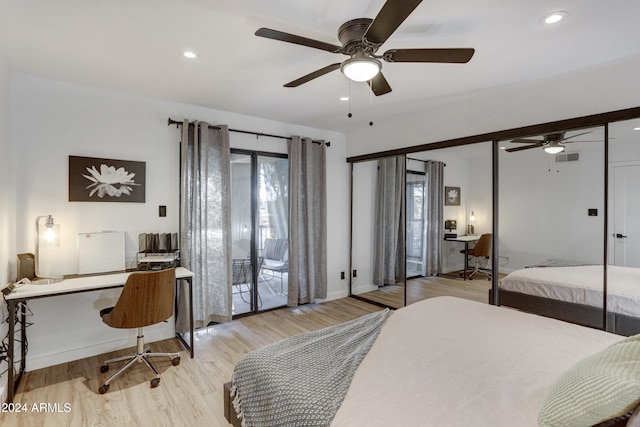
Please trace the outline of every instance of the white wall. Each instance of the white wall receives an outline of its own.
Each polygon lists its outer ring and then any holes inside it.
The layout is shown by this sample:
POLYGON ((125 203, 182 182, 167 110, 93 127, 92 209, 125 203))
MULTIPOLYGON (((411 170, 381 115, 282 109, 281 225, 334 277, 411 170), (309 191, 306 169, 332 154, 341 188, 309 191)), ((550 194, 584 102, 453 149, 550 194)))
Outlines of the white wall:
POLYGON ((492 187, 493 176, 491 152, 491 146, 487 144, 487 151, 486 156, 470 159, 468 172, 469 176, 469 193, 467 205, 467 213, 473 210, 475 217, 475 221, 473 222, 475 234, 480 235, 484 233, 491 233, 493 228, 492 221, 493 202, 492 187))
POLYGON ((9 187, 9 183, 11 158, 11 148, 9 138, 9 71, 5 64, 0 59, 0 152, 3 153, 0 157, 0 263, 0 288, 9 281, 9 253, 10 240, 9 235, 10 231, 9 222, 11 209, 10 208, 11 194, 14 194, 9 187))
POLYGON ((512 86, 473 95, 453 103, 399 118, 347 134, 348 142, 348 156, 352 156, 423 144, 542 123, 640 106, 640 98, 636 89, 640 58, 629 60, 549 79, 518 86, 512 86))
POLYGON ((579 152, 580 159, 576 162, 554 163, 554 157, 539 149, 510 153, 501 152, 500 160, 500 204, 499 208, 500 238, 500 255, 509 259, 501 258, 501 272, 508 272, 549 259, 565 259, 590 262, 601 262, 603 254, 604 172, 602 146, 595 146, 591 149, 577 150, 571 148, 572 152, 579 152), (592 217, 587 215, 589 207, 598 209, 598 216, 592 217))
MULTIPOLYGON (((9 137, 9 70, 5 63, 0 58, 0 154, 0 200, 0 289, 9 281, 9 262, 11 251, 11 234, 10 219, 14 217, 11 202, 15 193, 9 184, 10 179, 11 149, 9 137)), ((6 398, 6 373, 0 377, 0 401, 4 402, 6 398)), ((7 332, 7 325, 3 321, 0 325, 0 337, 4 337, 7 332)), ((7 315, 6 305, 2 304, 0 308, 0 319, 5 319, 7 315)), ((0 372, 6 368, 6 364, 0 364, 0 372)))
MULTIPOLYGON (((56 273, 72 274, 77 272, 76 236, 80 232, 115 230, 126 232, 127 266, 134 266, 138 232, 169 232, 178 230, 179 168, 178 143, 181 134, 175 126, 167 127, 167 117, 198 119, 235 128, 282 135, 296 134, 332 141, 327 153, 328 224, 328 298, 347 296, 346 282, 339 281, 339 271, 346 271, 348 260, 347 244, 348 169, 345 160, 345 137, 339 133, 298 126, 194 106, 137 97, 40 78, 12 71, 10 78, 11 146, 17 154, 9 172, 18 178, 15 183, 16 242, 10 249, 11 254, 33 251, 33 222, 38 215, 52 214, 61 227, 61 245, 55 258, 56 273), (68 155, 146 161, 146 203, 89 203, 67 202, 68 155), (158 205, 167 205, 167 217, 158 217, 158 205)), ((114 302, 115 292, 96 292, 64 297, 35 300, 30 305, 33 313, 27 369, 33 369, 133 345, 135 332, 123 341, 121 331, 115 334, 101 324, 97 310, 114 302)), ((231 147, 255 149, 271 152, 286 152, 286 141, 231 133, 231 147)), ((171 336, 171 328, 161 325, 149 333, 158 338, 171 336)), ((15 261, 11 267, 15 275, 15 261)))

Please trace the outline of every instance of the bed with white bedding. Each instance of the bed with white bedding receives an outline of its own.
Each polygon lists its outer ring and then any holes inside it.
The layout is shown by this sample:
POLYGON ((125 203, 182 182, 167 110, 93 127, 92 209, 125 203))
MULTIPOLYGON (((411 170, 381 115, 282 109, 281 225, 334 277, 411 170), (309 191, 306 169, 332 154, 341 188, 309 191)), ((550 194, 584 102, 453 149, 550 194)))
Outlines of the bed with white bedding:
MULTIPOLYGON (((500 281, 499 304, 508 306, 539 314, 593 327, 602 327, 603 319, 602 309, 603 299, 603 265, 570 265, 557 267, 550 266, 527 268, 510 273, 500 281)), ((640 269, 627 267, 607 266, 607 287, 608 331, 627 336, 640 333, 640 269)))
MULTIPOLYGON (((549 406, 546 396, 563 373, 582 359, 621 341, 623 337, 605 332, 518 311, 451 297, 439 297, 422 301, 395 311, 384 322, 375 341, 356 369, 345 396, 336 412, 329 417, 331 426, 510 426, 537 426, 539 413, 544 405, 549 406)), ((239 426, 230 397, 226 396, 225 414, 239 426)), ((253 398, 250 392, 240 396, 244 402, 253 398)), ((259 425, 245 418, 246 426, 259 425)), ((637 388, 640 403, 640 371, 637 388)), ((292 360, 293 365, 298 369, 300 364, 292 360)), ((275 400, 281 394, 274 392, 275 400)), ((279 375, 269 371, 270 376, 279 375)), ((304 425, 326 425, 309 423, 304 425)))

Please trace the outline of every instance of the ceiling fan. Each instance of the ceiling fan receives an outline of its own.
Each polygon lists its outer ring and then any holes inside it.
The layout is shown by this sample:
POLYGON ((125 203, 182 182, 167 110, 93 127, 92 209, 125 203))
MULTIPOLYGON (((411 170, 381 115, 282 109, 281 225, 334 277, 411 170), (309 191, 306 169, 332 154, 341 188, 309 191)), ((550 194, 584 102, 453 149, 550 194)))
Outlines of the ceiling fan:
POLYGON ((542 139, 517 138, 510 141, 512 143, 524 143, 529 145, 505 149, 506 152, 513 152, 525 150, 533 148, 543 147, 544 151, 550 154, 558 154, 565 150, 565 144, 575 142, 585 142, 583 141, 569 141, 569 140, 579 136, 591 133, 591 131, 589 131, 566 137, 565 138, 566 132, 558 132, 542 135, 542 139))
POLYGON ((387 0, 375 19, 363 18, 350 20, 341 25, 338 31, 339 46, 267 28, 259 28, 254 35, 350 56, 347 60, 329 65, 285 84, 284 87, 296 87, 338 69, 350 79, 357 82, 369 82, 372 91, 377 96, 391 92, 391 88, 381 71, 382 66, 381 59, 386 62, 445 63, 467 63, 476 51, 472 48, 414 49, 389 49, 381 55, 376 55, 377 51, 423 0, 387 0))

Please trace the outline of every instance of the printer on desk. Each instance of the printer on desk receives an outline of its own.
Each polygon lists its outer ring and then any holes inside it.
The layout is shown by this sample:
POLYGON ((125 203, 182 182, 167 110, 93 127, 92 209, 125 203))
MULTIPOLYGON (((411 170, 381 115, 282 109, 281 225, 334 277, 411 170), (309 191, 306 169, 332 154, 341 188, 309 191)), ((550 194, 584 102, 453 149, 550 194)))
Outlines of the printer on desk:
POLYGON ((444 238, 447 239, 453 239, 457 238, 457 232, 451 232, 457 229, 457 220, 451 220, 445 220, 445 225, 444 227, 448 232, 444 234, 444 238))
POLYGON ((178 233, 142 233, 138 235, 138 243, 137 266, 138 270, 157 270, 179 266, 180 259, 179 254, 178 233))

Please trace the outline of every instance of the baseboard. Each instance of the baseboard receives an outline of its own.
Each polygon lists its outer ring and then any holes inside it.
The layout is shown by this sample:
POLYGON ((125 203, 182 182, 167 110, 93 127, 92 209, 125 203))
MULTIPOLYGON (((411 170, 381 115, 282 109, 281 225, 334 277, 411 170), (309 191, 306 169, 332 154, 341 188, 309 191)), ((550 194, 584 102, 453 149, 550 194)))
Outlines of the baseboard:
POLYGON ((352 294, 356 295, 368 292, 376 291, 380 288, 378 286, 371 284, 367 284, 369 285, 365 285, 353 286, 351 294, 352 294))
MULTIPOLYGON (((125 339, 113 340, 93 345, 75 348, 53 353, 43 354, 34 357, 30 357, 27 353, 26 368, 27 371, 31 371, 90 357, 115 351, 127 348, 132 348, 136 346, 136 331, 134 330, 132 335, 128 335, 125 339)), ((151 343, 157 341, 171 338, 175 336, 175 330, 172 324, 171 326, 153 331, 145 332, 145 342, 151 343)))
POLYGON ((336 291, 329 293, 325 299, 320 299, 316 300, 316 302, 321 303, 329 301, 348 297, 348 290, 342 290, 340 291, 336 291))

